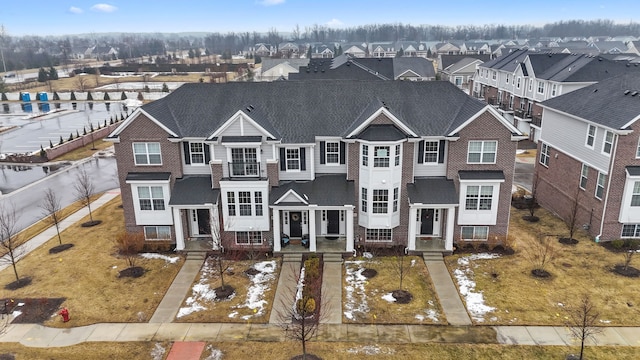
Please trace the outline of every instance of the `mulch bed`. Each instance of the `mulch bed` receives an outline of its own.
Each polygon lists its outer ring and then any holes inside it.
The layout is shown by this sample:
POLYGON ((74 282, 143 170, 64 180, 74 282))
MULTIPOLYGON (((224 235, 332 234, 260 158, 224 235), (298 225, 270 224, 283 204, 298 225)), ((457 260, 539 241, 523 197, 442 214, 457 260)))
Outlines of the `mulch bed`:
POLYGON ((533 269, 535 270, 531 270, 531 273, 534 277, 539 278, 547 278, 551 277, 551 273, 548 272, 548 271, 540 269, 533 269))
POLYGON ((91 221, 88 221, 81 224, 81 227, 92 227, 100 224, 103 222, 100 220, 95 220, 91 221))
POLYGON ((254 276, 262 272, 252 267, 244 271, 245 274, 249 276, 254 276))
POLYGON ((134 278, 138 278, 145 274, 145 269, 141 267, 135 266, 137 267, 130 267, 120 271, 118 277, 119 278, 129 277, 134 278))
POLYGON ((411 301, 413 297, 411 293, 405 290, 394 290, 393 292, 392 290, 392 295, 398 304, 407 304, 411 301))
POLYGON ((535 222, 537 222, 541 219, 537 216, 525 215, 526 216, 522 216, 522 219, 526 221, 534 223, 535 222))
POLYGON ((7 290, 16 290, 26 286, 30 285, 32 281, 31 277, 24 277, 16 281, 14 281, 8 284, 6 284, 4 288, 7 290))
POLYGON ((560 243, 566 245, 575 245, 579 243, 579 242, 577 239, 565 237, 558 238, 560 243))
POLYGON ((640 270, 634 267, 630 266, 628 266, 626 270, 623 265, 615 265, 613 269, 613 272, 626 277, 631 277, 633 278, 640 277, 640 270))
POLYGON ((58 245, 49 249, 49 254, 56 254, 71 248, 75 245, 73 244, 67 243, 69 244, 64 244, 58 245))
MULTIPOLYGON (((61 305, 67 298, 18 298, 14 299, 1 299, 0 304, 4 304, 6 300, 9 302, 7 313, 18 311, 22 313, 15 317, 12 322, 16 324, 19 323, 34 323, 41 324, 52 317, 52 315, 56 314, 61 305)), ((5 306, 0 305, 0 309, 5 306)))
POLYGON ((363 276, 368 279, 370 279, 374 277, 378 274, 377 270, 369 268, 367 268, 362 271, 362 276, 363 276))
POLYGON ((221 286, 214 289, 215 295, 216 300, 225 300, 232 296, 235 292, 235 288, 234 287, 229 285, 225 285, 224 287, 221 286))
POLYGON ((511 255, 515 254, 515 250, 512 248, 506 248, 501 245, 496 245, 493 249, 489 249, 486 243, 482 243, 475 246, 471 244, 466 244, 463 246, 456 244, 455 245, 453 254, 471 254, 488 253, 492 253, 502 255, 511 255))
POLYGON ((310 360, 322 360, 322 358, 316 355, 312 354, 306 354, 306 358, 301 354, 302 355, 297 355, 291 358, 291 360, 301 360, 305 359, 310 360))

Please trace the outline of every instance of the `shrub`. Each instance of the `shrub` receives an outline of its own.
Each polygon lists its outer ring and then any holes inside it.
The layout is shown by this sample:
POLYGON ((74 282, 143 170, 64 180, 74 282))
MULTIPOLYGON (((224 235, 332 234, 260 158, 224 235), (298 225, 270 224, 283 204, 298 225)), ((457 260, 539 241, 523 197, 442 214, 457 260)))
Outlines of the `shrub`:
POLYGON ((619 250, 620 248, 621 250, 625 243, 625 241, 621 239, 614 239, 616 240, 612 240, 611 243, 612 248, 619 250))
POLYGON ((121 100, 127 100, 127 96, 125 92, 123 91, 122 90, 121 96, 121 100))

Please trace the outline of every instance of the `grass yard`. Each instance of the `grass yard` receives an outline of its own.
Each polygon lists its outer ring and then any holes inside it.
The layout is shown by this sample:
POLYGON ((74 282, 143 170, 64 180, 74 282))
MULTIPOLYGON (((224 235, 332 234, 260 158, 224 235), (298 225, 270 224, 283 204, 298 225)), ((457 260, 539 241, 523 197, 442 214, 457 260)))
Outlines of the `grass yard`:
POLYGON ((56 161, 75 161, 83 159, 91 156, 96 153, 112 146, 114 146, 112 142, 105 141, 101 139, 95 139, 94 144, 96 150, 92 150, 92 144, 90 143, 80 148, 73 150, 53 159, 49 160, 56 161))
POLYGON ((421 258, 414 256, 406 256, 404 262, 407 273, 404 278, 402 289, 407 290, 413 295, 413 299, 407 304, 400 304, 387 301, 382 297, 399 288, 400 277, 398 273, 397 259, 393 257, 376 257, 359 261, 345 261, 345 273, 343 277, 343 322, 347 323, 412 324, 446 324, 446 320, 438 301, 425 264, 421 258), (377 271, 377 275, 369 279, 357 276, 358 268, 369 268, 377 271))
MULTIPOLYGON (((474 260, 470 265, 477 292, 482 292, 487 306, 497 309, 487 314, 485 323, 492 325, 498 324, 511 325, 565 325, 566 307, 577 304, 584 293, 588 293, 600 316, 599 324, 603 326, 638 326, 640 322, 640 278, 628 278, 612 273, 611 269, 614 265, 623 261, 622 255, 613 253, 596 244, 582 230, 573 236, 581 241, 576 245, 562 245, 554 239, 553 243, 556 249, 556 259, 545 269, 553 275, 547 279, 535 278, 529 274, 533 267, 527 256, 531 251, 531 245, 537 233, 568 236, 568 232, 561 220, 542 208, 537 210, 536 215, 540 217, 539 223, 532 223, 522 220, 522 216, 528 214, 528 210, 519 210, 511 208, 510 234, 517 238, 516 254, 488 260, 474 260)), ((445 257, 450 273, 458 267, 458 260, 465 254, 445 257)))
POLYGON ((225 284, 235 287, 235 295, 227 300, 214 300, 213 295, 213 290, 221 285, 218 269, 213 258, 209 257, 205 263, 194 283, 192 292, 188 293, 176 320, 178 322, 208 322, 243 323, 247 322, 256 323, 268 323, 274 299, 281 266, 281 258, 266 259, 253 262, 248 260, 225 260, 224 267, 228 261, 232 261, 231 267, 226 271, 224 276, 225 284), (268 265, 271 272, 250 277, 244 272, 252 267, 257 268, 270 262, 273 266, 268 265))
POLYGON ((66 360, 105 359, 116 360, 160 360, 165 359, 170 347, 171 343, 167 342, 160 343, 150 342, 122 342, 118 343, 100 342, 94 342, 90 343, 84 343, 72 346, 64 347, 35 348, 13 343, 0 343, 0 358, 2 358, 2 354, 11 354, 15 355, 15 359, 33 359, 66 360), (166 349, 164 355, 157 357, 153 357, 154 351, 159 352, 156 348, 156 346, 166 349))
MULTIPOLYGON (((308 342, 306 352, 320 356, 324 359, 341 360, 366 359, 417 359, 426 360, 430 359, 447 360, 472 359, 483 360, 506 359, 527 359, 550 360, 564 359, 567 354, 579 351, 578 347, 548 346, 518 346, 471 344, 394 344, 388 343, 369 344, 338 342, 308 342)), ((213 343, 206 347, 200 359, 208 360, 213 348, 223 352, 223 359, 245 359, 254 358, 258 353, 260 358, 269 359, 288 359, 297 354, 301 354, 301 346, 298 342, 288 341, 286 342, 243 342, 241 347, 237 342, 229 342, 213 343)), ((589 359, 607 360, 632 359, 640 357, 640 347, 588 347, 585 351, 585 357, 589 359)))
MULTIPOLYGON (((62 306, 69 308, 71 321, 63 324, 59 316, 51 318, 44 325, 58 327, 74 327, 103 322, 145 322, 149 320, 180 268, 183 260, 173 264, 161 259, 139 259, 137 265, 146 269, 146 273, 140 278, 117 278, 118 272, 126 267, 125 260, 115 256, 114 240, 115 234, 122 231, 124 223, 123 210, 119 206, 122 200, 118 197, 93 212, 93 218, 104 221, 100 225, 84 229, 79 224, 88 220, 88 216, 75 225, 62 232, 63 243, 72 243, 76 246, 57 254, 49 254, 48 250, 59 243, 56 236, 18 262, 18 272, 21 277, 32 277, 32 284, 13 291, 0 288, 0 297, 31 298, 50 298, 63 297, 67 299, 62 306)), ((0 287, 15 280, 12 269, 9 267, 0 273, 0 287)))

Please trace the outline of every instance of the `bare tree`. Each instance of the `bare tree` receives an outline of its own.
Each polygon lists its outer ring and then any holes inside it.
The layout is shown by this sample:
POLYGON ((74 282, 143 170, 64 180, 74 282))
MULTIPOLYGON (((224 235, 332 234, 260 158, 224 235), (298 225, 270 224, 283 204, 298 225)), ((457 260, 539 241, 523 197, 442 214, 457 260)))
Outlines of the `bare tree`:
POLYGON ((401 246, 395 248, 395 254, 392 259, 392 265, 393 269, 398 277, 399 281, 399 288, 393 291, 392 295, 398 303, 408 303, 412 300, 412 296, 410 292, 403 289, 403 282, 409 273, 411 269, 410 263, 408 262, 405 249, 401 246))
POLYGON ((82 202, 83 206, 87 207, 89 211, 90 221, 82 224, 84 226, 92 226, 97 225, 101 222, 99 220, 95 221, 93 220, 91 206, 91 196, 95 193, 95 188, 92 180, 84 167, 81 167, 76 176, 76 180, 74 184, 74 189, 78 200, 82 202))
POLYGON ((566 227, 568 231, 568 238, 560 238, 560 242, 567 244, 575 244, 579 241, 573 238, 577 227, 579 206, 579 196, 581 192, 581 188, 577 188, 576 193, 572 200, 570 205, 568 217, 564 221, 566 227))
POLYGON ((118 249, 119 254, 124 257, 127 264, 129 268, 134 268, 136 265, 136 261, 138 258, 138 253, 143 250, 144 245, 145 237, 142 232, 136 233, 128 232, 124 231, 117 234, 115 239, 115 243, 118 249))
POLYGON ((630 239, 625 242, 625 250, 623 251, 624 261, 622 268, 623 272, 629 271, 631 262, 633 258, 633 256, 636 252, 640 246, 640 240, 636 239, 630 239))
POLYGON ((43 212, 43 215, 48 218, 51 223, 56 227, 57 235, 60 245, 62 243, 59 226, 61 220, 60 215, 61 206, 60 199, 52 188, 47 188, 44 195, 43 200, 40 206, 43 212))
POLYGON ((557 254, 557 248, 556 243, 552 240, 550 235, 538 234, 537 238, 530 243, 530 247, 526 249, 525 254, 533 268, 531 274, 537 277, 549 277, 550 273, 546 270, 546 266, 550 263, 553 262, 557 254))
POLYGON ((532 188, 531 192, 530 197, 525 196, 525 204, 529 212, 529 216, 522 217, 527 221, 531 222, 535 222, 539 221, 539 217, 535 216, 535 212, 538 207, 537 198, 537 193, 539 182, 539 177, 537 173, 534 173, 532 181, 532 188))
POLYGON ((585 342, 590 339, 594 341, 596 340, 595 335, 601 332, 601 328, 597 327, 597 323, 600 315, 598 311, 596 310, 595 305, 591 300, 589 295, 585 292, 577 306, 567 307, 567 319, 566 324, 570 331, 573 337, 580 341, 581 345, 580 350, 579 359, 582 360, 584 354, 585 342))
POLYGON ((83 92, 85 91, 88 86, 88 82, 86 77, 80 75, 76 77, 76 84, 79 90, 83 92))
POLYGON ((12 203, 0 203, 0 248, 2 252, 2 256, 0 259, 11 264, 16 280, 16 284, 20 284, 20 280, 16 265, 20 256, 24 254, 24 248, 20 247, 21 243, 17 224, 18 216, 16 212, 15 205, 12 203))

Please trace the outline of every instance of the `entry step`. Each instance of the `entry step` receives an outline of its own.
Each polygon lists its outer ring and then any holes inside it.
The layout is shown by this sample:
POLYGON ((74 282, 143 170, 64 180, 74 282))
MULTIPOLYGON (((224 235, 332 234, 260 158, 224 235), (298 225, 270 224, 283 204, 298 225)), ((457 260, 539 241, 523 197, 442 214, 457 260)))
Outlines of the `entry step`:
POLYGON ((295 262, 300 263, 302 260, 302 254, 296 253, 286 253, 284 254, 283 255, 283 263, 286 262, 295 262))
POLYGON ((328 262, 335 262, 342 263, 343 260, 342 255, 343 254, 337 253, 325 253, 323 256, 323 262, 327 263, 328 262))
POLYGON ((424 261, 441 261, 443 260, 443 256, 441 252, 425 252, 424 251, 423 256, 424 261))

